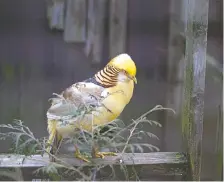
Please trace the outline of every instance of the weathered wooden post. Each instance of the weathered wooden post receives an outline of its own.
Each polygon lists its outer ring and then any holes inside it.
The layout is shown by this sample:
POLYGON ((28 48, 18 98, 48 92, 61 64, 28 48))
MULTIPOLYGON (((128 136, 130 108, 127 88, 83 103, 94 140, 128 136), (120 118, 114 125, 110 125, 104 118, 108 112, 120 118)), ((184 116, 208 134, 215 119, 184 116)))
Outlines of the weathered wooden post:
POLYGON ((205 89, 205 84, 206 62, 207 40, 208 18, 208 12, 209 0, 185 0, 186 4, 187 12, 186 45, 185 58, 184 81, 184 98, 183 102, 182 127, 183 136, 189 156, 189 161, 193 180, 200 180, 202 146, 203 124, 204 95, 205 89))
POLYGON ((47 16, 49 24, 49 26, 51 29, 55 29, 62 30, 64 29, 64 16, 65 0, 47 0, 47 16))
POLYGON ((69 42, 84 42, 86 39, 86 0, 66 0, 66 13, 65 17, 64 34, 64 41, 69 42))
POLYGON ((110 16, 109 35, 109 52, 110 58, 111 58, 121 53, 126 52, 126 32, 127 20, 127 16, 128 0, 110 0, 110 16))
POLYGON ((92 0, 88 1, 88 7, 87 30, 87 38, 85 50, 86 55, 91 57, 92 63, 96 64, 101 62, 102 61, 103 49, 104 44, 105 28, 106 11, 107 5, 107 0, 92 0))

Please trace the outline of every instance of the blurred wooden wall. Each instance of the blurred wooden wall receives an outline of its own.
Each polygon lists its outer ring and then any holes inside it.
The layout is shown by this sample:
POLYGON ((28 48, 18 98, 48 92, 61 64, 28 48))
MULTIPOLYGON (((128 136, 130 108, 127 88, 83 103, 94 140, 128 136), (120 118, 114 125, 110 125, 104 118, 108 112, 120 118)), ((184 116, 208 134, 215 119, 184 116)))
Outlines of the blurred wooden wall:
MULTIPOLYGON (((34 132, 37 137, 47 136, 45 112, 49 106, 48 100, 54 92, 58 93, 73 83, 87 78, 91 76, 108 61, 109 57, 123 51, 129 53, 136 62, 138 69, 137 75, 138 81, 132 100, 123 113, 122 117, 127 121, 138 116, 158 104, 164 105, 168 103, 166 93, 169 85, 171 92, 182 85, 167 82, 167 72, 175 72, 167 69, 167 65, 176 65, 172 61, 170 46, 172 42, 170 37, 174 35, 170 27, 172 27, 169 20, 179 24, 170 11, 171 1, 157 0, 130 0, 126 1, 120 0, 115 1, 105 0, 92 1, 80 0, 55 0, 50 1, 40 0, 36 1, 24 0, 17 1, 11 0, 0 0, 0 6, 0 90, 0 123, 11 123, 13 119, 22 119, 34 132), (116 6, 121 7, 119 16, 114 13, 116 6), (70 23, 66 25, 66 21, 77 21, 79 23, 70 23), (99 65, 94 68, 90 63, 99 65), (74 4, 78 5, 70 12, 74 4), (116 39, 122 33, 122 38, 116 39), (68 10, 68 3, 72 4, 68 10), (73 27, 66 30, 69 25, 73 27), (80 12, 78 7, 82 7, 80 12), (79 14, 84 16, 75 16, 79 14)), ((204 139, 206 149, 204 154, 203 173, 206 178, 214 179, 214 163, 210 160, 214 155, 213 145, 215 140, 216 126, 216 107, 223 100, 220 93, 222 89, 219 82, 214 81, 213 74, 207 75, 206 89, 204 139)), ((177 119, 172 117, 167 120, 161 117, 161 113, 156 113, 149 117, 158 121, 163 124, 164 128, 146 127, 148 131, 155 133, 161 139, 157 141, 146 141, 158 146, 163 151, 181 151, 181 129, 177 119)), ((222 0, 211 0, 209 6, 208 54, 222 65, 222 25, 222 0)), ((172 107, 177 108, 178 99, 173 94, 169 99, 172 107)), ((178 58, 179 49, 182 47, 174 44, 173 56, 178 58)), ((173 12, 179 18, 181 9, 178 5, 173 12)), ((4 142, 2 146, 2 151, 7 150, 9 142, 4 142)), ((180 0, 176 0, 177 5, 180 0)))
POLYGON ((92 1, 84 0, 47 0, 47 14, 49 26, 52 30, 53 29, 63 30, 63 37, 65 42, 74 43, 86 43, 85 50, 86 55, 91 57, 92 62, 95 64, 100 63, 102 60, 103 49, 105 33, 105 28, 109 29, 109 55, 111 58, 121 53, 126 52, 127 20, 128 0, 116 1, 118 0, 96 0, 92 1), (108 21, 109 23, 105 22, 108 21))
MULTIPOLYGON (((66 6, 61 4, 57 10, 65 10, 58 15, 55 21, 49 23, 50 10, 51 2, 46 3, 46 0, 35 1, 23 0, 14 3, 14 0, 2 0, 0 8, 0 24, 5 26, 0 26, 0 39, 1 37, 0 49, 0 123, 10 123, 15 119, 21 119, 26 125, 30 127, 37 137, 47 136, 46 111, 49 106, 48 100, 54 92, 59 93, 73 83, 88 78, 105 65, 109 59, 110 55, 114 55, 123 49, 131 55, 136 62, 138 69, 137 77, 139 82, 132 100, 125 110, 122 114, 122 118, 128 122, 130 119, 135 118, 147 111, 156 105, 164 103, 164 92, 165 84, 163 80, 157 81, 148 69, 154 70, 154 58, 159 59, 154 47, 165 47, 167 34, 166 25, 167 5, 162 6, 163 11, 159 14, 155 11, 150 13, 154 15, 148 19, 148 8, 142 8, 148 6, 152 9, 158 9, 163 1, 159 1, 154 2, 146 0, 140 2, 135 0, 123 1, 120 6, 120 1, 90 1, 95 4, 86 3, 86 14, 86 19, 87 26, 84 27, 86 34, 85 41, 79 41, 83 39, 84 34, 73 34, 72 39, 78 35, 83 36, 77 41, 65 41, 65 24, 66 16, 72 16, 66 10, 66 6), (116 36, 120 34, 120 27, 127 21, 123 31, 123 39, 118 39, 115 41, 116 36), (114 14, 119 6, 122 18, 114 14), (110 42, 114 42, 109 53, 110 42), (152 21, 154 25, 152 30, 150 25, 152 21), (89 63, 97 63, 96 67, 89 63), (103 19, 102 13, 108 18, 103 19), (104 50, 108 46, 108 53, 104 50), (87 47, 89 41, 90 51, 87 47), (123 12, 121 7, 124 7, 125 11, 123 12), (88 29, 88 23, 91 28, 93 29, 88 29), (95 25, 102 24, 101 27, 95 25), (11 7, 12 2, 15 6, 11 7), (100 34, 106 34, 104 37, 100 34), (59 24, 56 26, 58 20, 59 24)), ((161 128, 151 127, 153 128, 147 128, 161 138, 161 128)), ((7 150, 9 142, 2 142, 2 151, 7 150)), ((158 121, 159 112, 158 112, 149 117, 158 121)), ((155 144, 160 148, 161 142, 153 140, 148 142, 155 144)), ((82 26, 83 19, 77 24, 82 26)), ((163 55, 162 63, 165 60, 163 55)), ((73 19, 78 17, 74 16, 73 19)))

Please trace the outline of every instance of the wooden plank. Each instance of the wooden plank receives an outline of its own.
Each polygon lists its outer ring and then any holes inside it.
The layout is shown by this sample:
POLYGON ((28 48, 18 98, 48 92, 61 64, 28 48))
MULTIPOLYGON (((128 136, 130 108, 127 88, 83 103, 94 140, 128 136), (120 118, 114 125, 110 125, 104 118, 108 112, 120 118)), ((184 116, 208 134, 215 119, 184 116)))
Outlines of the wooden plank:
MULTIPOLYGON (((153 153, 137 153, 133 154, 125 153, 122 157, 118 155, 119 156, 111 157, 105 157, 105 159, 93 159, 94 162, 97 162, 97 164, 114 165, 118 164, 131 165, 140 165, 161 164, 183 164, 187 163, 185 155, 183 153, 175 152, 155 152, 153 153)), ((8 154, 1 154, 0 157, 0 166, 1 168, 6 167, 38 167, 45 166, 49 164, 49 159, 48 155, 41 156, 41 155, 26 156, 22 155, 8 154)), ((66 161, 66 163, 72 165, 76 166, 80 166, 83 162, 73 157, 67 157, 59 156, 60 160, 66 161)))
MULTIPOLYGON (((168 177, 173 176, 181 178, 186 175, 187 167, 187 159, 184 153, 172 152, 156 152, 152 153, 139 153, 131 154, 125 153, 121 158, 119 155, 114 157, 105 157, 105 159, 94 159, 93 162, 95 163, 85 163, 73 157, 68 157, 58 156, 64 165, 68 165, 67 167, 71 165, 77 167, 79 166, 98 165, 102 167, 102 165, 106 166, 113 165, 118 173, 120 173, 120 164, 126 165, 128 168, 133 170, 133 167, 139 171, 139 176, 146 176, 150 177, 155 176, 166 176, 168 177)), ((33 171, 38 168, 46 166, 50 164, 48 155, 41 156, 41 155, 28 156, 11 154, 0 154, 0 167, 3 171, 8 168, 16 169, 19 167, 24 171, 28 169, 33 171)))
POLYGON ((106 10, 108 2, 107 0, 97 0, 91 1, 92 0, 88 1, 88 13, 87 28, 88 26, 87 35, 87 39, 85 48, 85 52, 88 57, 90 56, 92 63, 96 64, 102 62, 102 57, 104 44, 105 28, 106 10))
POLYGON ((14 171, 2 171, 0 172, 1 180, 5 179, 4 178, 4 177, 17 181, 25 181, 23 175, 22 169, 20 168, 15 168, 14 171))
POLYGON ((207 40, 208 18, 208 8, 209 0, 188 0, 186 4, 187 4, 187 18, 186 41, 185 61, 184 80, 184 97, 183 104, 182 125, 182 129, 183 135, 187 150, 189 154, 190 165, 192 173, 193 180, 200 180, 201 166, 202 143, 203 129, 203 118, 204 100, 205 84, 206 62, 207 40))
POLYGON ((65 18, 64 35, 64 41, 69 42, 84 42, 86 39, 86 0, 67 0, 66 3, 66 14, 65 18))
POLYGON ((215 150, 216 158, 216 164, 215 168, 216 168, 215 180, 218 181, 222 181, 223 176, 223 115, 222 110, 223 110, 221 106, 218 106, 217 121, 216 138, 216 146, 215 150))
MULTIPOLYGON (((93 159, 94 164, 102 165, 119 165, 121 164, 129 166, 133 166, 133 165, 137 166, 142 165, 153 171, 149 172, 152 173, 162 175, 183 175, 186 171, 187 159, 184 153, 174 152, 154 152, 152 153, 133 153, 135 154, 127 153, 123 154, 123 156, 117 156, 109 157, 105 157, 105 159, 93 159)), ((29 156, 10 154, 0 154, 0 168, 15 168, 22 167, 20 168, 28 167, 32 167, 36 168, 46 166, 49 164, 49 159, 48 155, 42 155, 44 156, 38 155, 29 156)), ((68 157, 58 156, 63 163, 74 166, 80 166, 84 164, 83 162, 73 157, 68 157)), ((91 165, 91 163, 84 163, 87 165, 91 165)))
POLYGON ((49 26, 52 29, 64 30, 64 12, 65 4, 65 0, 47 0, 47 15, 49 26))
POLYGON ((128 0, 124 0, 120 1, 116 0, 110 0, 110 11, 109 30, 109 52, 110 58, 112 58, 121 53, 126 52, 126 41, 127 17, 128 0))

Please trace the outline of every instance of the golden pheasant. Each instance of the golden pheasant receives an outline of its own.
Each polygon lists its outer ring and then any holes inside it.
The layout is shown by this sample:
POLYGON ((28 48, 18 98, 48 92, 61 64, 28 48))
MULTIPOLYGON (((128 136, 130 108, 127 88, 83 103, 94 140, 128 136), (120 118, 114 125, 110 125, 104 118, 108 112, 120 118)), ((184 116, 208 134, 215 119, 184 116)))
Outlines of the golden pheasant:
MULTIPOLYGON (((92 133, 93 127, 107 124, 116 119, 121 113, 132 97, 134 88, 134 83, 137 83, 136 74, 136 66, 131 57, 127 54, 120 54, 112 59, 103 69, 98 72, 91 78, 74 84, 65 90, 56 98, 52 98, 52 102, 51 106, 47 112, 48 124, 49 140, 48 142, 51 146, 47 149, 51 154, 55 154, 59 147, 63 138, 68 138, 75 134, 73 133, 79 129, 92 133), (95 109, 88 113, 77 114, 77 110, 84 107, 85 105, 89 105, 95 109)), ((80 152, 76 146, 75 156, 81 160, 88 161, 80 152)), ((105 155, 109 155, 109 153, 96 151, 95 156, 103 158, 105 155)))

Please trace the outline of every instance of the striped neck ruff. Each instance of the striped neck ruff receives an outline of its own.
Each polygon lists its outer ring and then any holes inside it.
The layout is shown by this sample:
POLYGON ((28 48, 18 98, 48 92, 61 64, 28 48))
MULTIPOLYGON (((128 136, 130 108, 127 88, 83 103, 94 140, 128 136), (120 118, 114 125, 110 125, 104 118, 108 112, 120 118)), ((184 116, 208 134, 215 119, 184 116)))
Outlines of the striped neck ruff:
POLYGON ((118 80, 118 76, 121 71, 121 70, 110 65, 108 65, 104 67, 105 68, 101 70, 95 74, 95 77, 96 81, 104 87, 107 88, 111 87, 116 86, 118 80))

